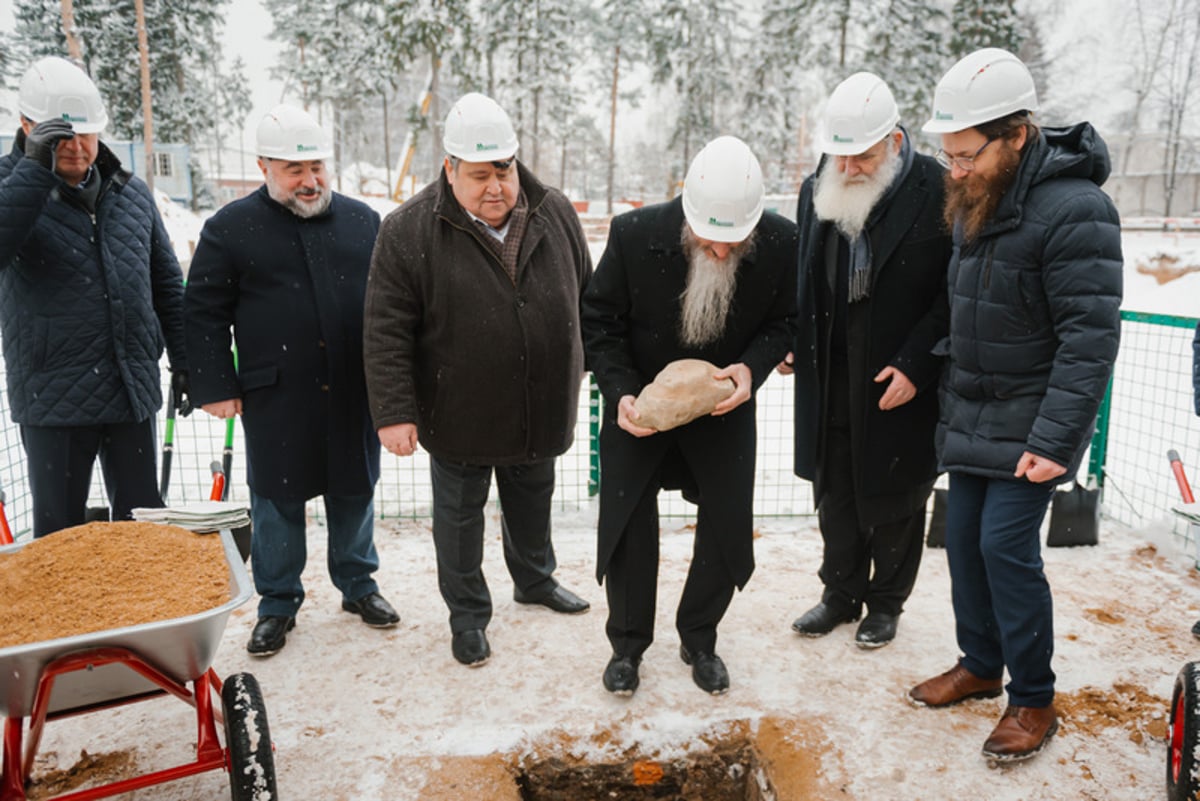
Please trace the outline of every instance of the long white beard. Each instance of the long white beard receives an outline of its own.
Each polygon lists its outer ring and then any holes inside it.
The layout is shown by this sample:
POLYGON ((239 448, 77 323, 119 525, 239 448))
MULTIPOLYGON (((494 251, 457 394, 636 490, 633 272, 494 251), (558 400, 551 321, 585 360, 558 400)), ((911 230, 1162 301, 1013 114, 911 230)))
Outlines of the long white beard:
POLYGON ((841 233, 850 239, 855 239, 862 231, 872 210, 891 184, 899 170, 902 162, 897 152, 890 147, 885 150, 887 156, 872 176, 861 175, 850 178, 836 168, 836 158, 828 158, 817 178, 813 201, 818 219, 833 222, 841 233))
POLYGON ((686 249, 689 266, 687 285, 682 297, 680 331, 681 343, 692 348, 716 342, 724 332, 736 285, 736 272, 743 253, 733 252, 723 261, 717 260, 701 247, 686 249))
POLYGON ((318 184, 314 193, 306 193, 299 190, 289 194, 280 187, 268 170, 265 175, 265 181, 270 197, 302 218, 311 218, 323 213, 330 205, 333 195, 327 187, 318 184))

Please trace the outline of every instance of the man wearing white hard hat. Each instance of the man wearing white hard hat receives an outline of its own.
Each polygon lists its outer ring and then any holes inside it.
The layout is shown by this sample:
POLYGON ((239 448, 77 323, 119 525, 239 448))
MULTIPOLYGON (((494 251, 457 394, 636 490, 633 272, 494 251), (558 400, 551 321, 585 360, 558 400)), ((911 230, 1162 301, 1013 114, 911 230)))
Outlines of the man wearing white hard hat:
POLYGON ((265 184, 248 196, 223 207, 206 222, 190 268, 186 296, 187 347, 193 370, 193 397, 203 410, 220 418, 242 417, 252 518, 251 569, 261 602, 246 650, 254 656, 266 657, 283 648, 306 595, 301 579, 306 559, 306 501, 323 496, 328 540, 327 572, 341 596, 340 607, 376 629, 396 626, 400 617, 380 593, 373 575, 380 565, 373 539, 373 491, 379 475, 380 448, 368 412, 362 357, 363 305, 371 252, 379 225, 379 215, 363 203, 331 191, 327 163, 333 156, 332 138, 311 115, 296 106, 279 105, 263 117, 257 129, 256 149, 265 184))
POLYGON ((1040 551, 1039 530, 1056 485, 1075 479, 1118 353, 1122 260, 1118 214, 1100 187, 1111 171, 1107 147, 1087 122, 1064 128, 1040 128, 1032 119, 1038 105, 1033 78, 1018 57, 993 47, 964 56, 935 87, 932 116, 922 130, 941 136, 937 158, 948 168, 945 220, 953 229, 954 250, 949 272, 950 324, 937 435, 939 467, 949 474, 946 544, 960 658, 952 669, 909 690, 913 703, 936 708, 1007 692, 1008 707, 981 750, 993 762, 1024 760, 1040 752, 1056 731, 1052 601, 1040 551))
POLYGON ((573 443, 583 365, 577 304, 592 271, 590 255, 574 208, 562 193, 544 185, 516 158, 518 140, 507 113, 491 98, 471 92, 454 103, 445 122, 443 169, 436 180, 385 218, 373 256, 366 308, 366 367, 372 414, 384 447, 395 456, 411 457, 419 445, 429 452, 434 503, 433 537, 438 560, 438 586, 449 611, 452 655, 460 663, 474 668, 487 662, 491 652, 486 632, 494 608, 482 568, 486 501, 494 474, 500 503, 502 544, 516 602, 568 614, 585 613, 590 605, 557 582, 550 516, 557 458, 573 443))
POLYGON ((764 209, 764 186, 759 162, 744 142, 730 135, 709 141, 689 166, 681 198, 619 215, 612 222, 606 249, 583 300, 583 326, 588 362, 606 402, 600 440, 601 470, 597 578, 605 583, 609 607, 606 631, 613 653, 601 679, 608 692, 628 697, 638 688, 641 657, 653 641, 659 556, 658 491, 678 487, 699 506, 692 563, 676 615, 681 660, 692 667, 692 679, 705 693, 723 694, 731 685, 727 668, 716 652, 717 628, 737 589, 744 588, 753 570, 753 494, 756 448, 755 391, 788 351, 796 278, 796 225, 764 209), (638 407, 638 397, 666 367, 689 358, 712 364, 706 380, 727 388, 726 397, 683 426, 655 428, 638 407))
POLYGON ((30 66, 21 80, 18 101, 21 123, 12 152, 0 160, 0 313, 11 417, 20 425, 33 503, 34 537, 84 522, 93 464, 99 456, 113 520, 129 519, 133 507, 161 507, 155 467, 155 420, 163 398, 159 366, 165 340, 179 412, 189 412, 182 309, 182 274, 149 187, 121 167, 116 157, 98 138, 109 120, 96 85, 79 67, 59 57, 45 57, 30 66))
POLYGON ((795 472, 812 483, 824 548, 819 574, 824 586, 821 601, 792 623, 794 631, 808 637, 820 637, 867 611, 854 636, 858 647, 870 649, 887 645, 895 636, 899 617, 915 582, 922 554, 926 503, 937 473, 933 437, 937 419, 937 385, 942 360, 932 352, 946 328, 945 280, 951 242, 942 225, 943 171, 933 158, 915 152, 888 85, 876 75, 860 71, 836 86, 826 105, 823 129, 817 140, 824 155, 815 174, 802 184, 797 215, 801 234, 796 341, 780 372, 795 373, 795 472))

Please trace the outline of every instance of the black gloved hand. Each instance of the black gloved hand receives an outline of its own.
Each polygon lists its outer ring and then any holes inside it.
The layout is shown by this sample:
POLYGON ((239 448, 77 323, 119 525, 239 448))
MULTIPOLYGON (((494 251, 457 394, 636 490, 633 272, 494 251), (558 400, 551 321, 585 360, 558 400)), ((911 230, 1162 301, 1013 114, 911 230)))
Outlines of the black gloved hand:
POLYGON ((175 404, 175 409, 178 415, 186 417, 192 412, 192 405, 190 401, 188 371, 172 371, 171 386, 175 404))
POLYGON ((75 133, 70 123, 60 119, 51 119, 36 124, 27 135, 24 148, 25 156, 37 162, 53 172, 55 165, 55 155, 58 144, 62 141, 74 138, 75 133))

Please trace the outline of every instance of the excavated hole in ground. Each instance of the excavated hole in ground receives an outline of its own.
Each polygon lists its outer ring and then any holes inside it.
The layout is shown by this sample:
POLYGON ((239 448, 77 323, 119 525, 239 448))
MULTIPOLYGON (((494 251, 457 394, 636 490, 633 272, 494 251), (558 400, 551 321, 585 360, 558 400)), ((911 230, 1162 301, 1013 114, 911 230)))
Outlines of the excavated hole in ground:
POLYGON ((705 749, 675 760, 633 759, 614 764, 577 764, 556 758, 538 762, 523 768, 517 778, 521 801, 597 801, 601 799, 620 799, 626 801, 773 801, 776 797, 765 764, 749 738, 735 736, 703 745, 705 749))

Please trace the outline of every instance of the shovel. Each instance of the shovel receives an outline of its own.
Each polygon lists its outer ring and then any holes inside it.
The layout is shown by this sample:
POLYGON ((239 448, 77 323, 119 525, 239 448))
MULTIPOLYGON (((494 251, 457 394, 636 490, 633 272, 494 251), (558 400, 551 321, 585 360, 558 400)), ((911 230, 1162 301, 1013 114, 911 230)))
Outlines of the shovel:
POLYGON ((1176 450, 1170 449, 1167 453, 1170 465, 1174 474, 1181 496, 1185 503, 1191 504, 1195 502, 1194 496, 1190 486, 1179 455, 1176 450))
POLYGON ((1097 487, 1085 486, 1076 481, 1070 490, 1056 490, 1053 495, 1050 511, 1050 523, 1047 538, 1047 547, 1065 547, 1098 544, 1100 513, 1101 490, 1097 487))
POLYGON ((166 418, 164 430, 160 487, 160 497, 165 505, 167 502, 171 471, 176 415, 176 407, 174 387, 170 386, 166 401, 166 418))

